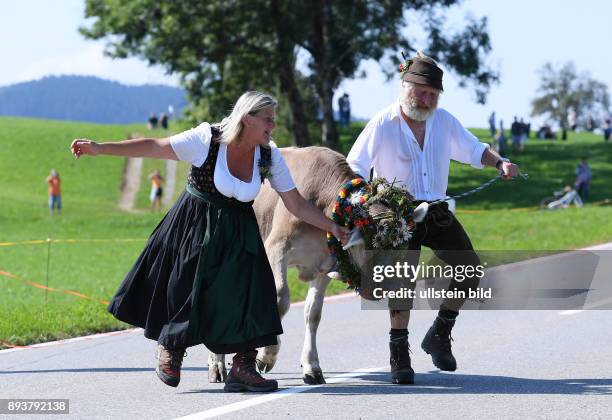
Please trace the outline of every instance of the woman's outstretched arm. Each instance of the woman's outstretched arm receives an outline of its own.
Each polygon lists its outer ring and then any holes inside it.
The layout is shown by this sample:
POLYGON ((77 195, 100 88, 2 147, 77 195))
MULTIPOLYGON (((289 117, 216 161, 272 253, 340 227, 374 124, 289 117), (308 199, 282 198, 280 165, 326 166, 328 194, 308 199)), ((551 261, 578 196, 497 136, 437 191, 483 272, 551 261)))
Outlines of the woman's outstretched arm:
POLYGON ((169 138, 163 138, 159 139, 153 138, 138 138, 123 141, 98 143, 87 139, 75 139, 72 143, 70 147, 72 154, 77 158, 83 155, 106 155, 130 157, 143 157, 173 160, 179 160, 171 146, 169 138))

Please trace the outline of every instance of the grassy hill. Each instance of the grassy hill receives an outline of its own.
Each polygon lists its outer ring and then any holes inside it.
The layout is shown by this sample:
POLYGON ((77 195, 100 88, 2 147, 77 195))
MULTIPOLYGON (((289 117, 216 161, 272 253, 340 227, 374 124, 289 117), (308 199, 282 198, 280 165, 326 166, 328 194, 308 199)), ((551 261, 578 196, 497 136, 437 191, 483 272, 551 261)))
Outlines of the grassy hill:
MULTIPOLYGON (((0 118, 0 190, 3 198, 0 210, 0 343, 24 344, 126 327, 106 313, 104 301, 109 300, 140 251, 147 237, 163 215, 147 212, 149 184, 143 179, 137 202, 138 212, 127 213, 117 210, 124 159, 108 157, 85 157, 78 161, 69 153, 69 145, 73 138, 90 138, 98 140, 124 139, 131 133, 145 131, 142 125, 101 125, 15 118, 0 118), (52 218, 48 215, 46 178, 51 168, 57 169, 62 179, 64 215, 52 218), (78 291, 82 298, 70 293, 78 291), (54 242, 44 242, 49 236, 54 242)), ((573 172, 580 156, 589 155, 594 174, 591 201, 612 198, 612 188, 607 180, 612 176, 612 144, 606 144, 596 135, 571 133, 568 142, 529 140, 523 153, 510 155, 530 176, 529 181, 514 181, 495 184, 487 190, 457 202, 458 215, 478 249, 539 250, 575 248, 612 240, 612 208, 592 205, 555 212, 538 211, 535 207, 543 197, 573 180, 573 172)), ((451 194, 463 192, 495 176, 493 169, 478 171, 468 166, 452 164, 449 188, 451 194)), ((342 132, 342 147, 347 150, 364 125, 354 124, 342 132)), ((293 299, 303 299, 307 287, 298 284, 293 270, 291 279, 293 299)), ((142 177, 155 168, 163 168, 163 161, 146 160, 142 177)), ((177 176, 179 192, 187 167, 182 165, 177 176)), ((336 281, 329 293, 344 290, 344 286, 336 281)), ((485 130, 475 130, 476 134, 487 142, 485 130)))

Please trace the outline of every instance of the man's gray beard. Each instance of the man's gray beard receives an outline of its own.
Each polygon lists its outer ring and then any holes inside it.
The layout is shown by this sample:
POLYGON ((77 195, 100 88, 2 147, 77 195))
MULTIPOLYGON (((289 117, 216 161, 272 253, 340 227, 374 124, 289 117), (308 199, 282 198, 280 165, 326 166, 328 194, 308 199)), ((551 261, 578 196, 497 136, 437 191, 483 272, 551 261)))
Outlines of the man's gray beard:
POLYGON ((409 99, 405 101, 402 101, 402 108, 407 117, 413 120, 421 122, 427 120, 434 112, 436 108, 435 106, 428 110, 424 110, 417 107, 415 103, 411 103, 409 99))

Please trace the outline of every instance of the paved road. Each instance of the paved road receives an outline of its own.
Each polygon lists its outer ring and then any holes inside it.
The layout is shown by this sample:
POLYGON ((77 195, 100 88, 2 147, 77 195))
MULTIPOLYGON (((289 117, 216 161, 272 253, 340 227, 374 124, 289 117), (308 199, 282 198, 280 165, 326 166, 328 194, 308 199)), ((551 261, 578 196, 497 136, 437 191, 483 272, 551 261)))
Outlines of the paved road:
MULTIPOLYGON (((319 353, 329 384, 315 387, 302 387, 299 359, 303 328, 301 307, 292 308, 284 321, 285 332, 280 360, 270 377, 279 380, 282 392, 263 395, 223 393, 221 384, 207 384, 206 351, 201 345, 190 349, 184 365, 183 380, 177 389, 166 387, 156 377, 154 371, 154 343, 144 338, 139 330, 118 335, 18 351, 0 352, 0 398, 69 398, 70 418, 167 419, 198 413, 197 419, 222 414, 224 418, 390 418, 574 418, 610 418, 612 411, 612 319, 609 311, 463 311, 452 334, 459 368, 454 374, 436 371, 428 356, 420 350, 419 343, 436 313, 429 311, 413 311, 410 332, 416 381, 414 386, 398 386, 389 384, 387 337, 388 328, 387 314, 382 311, 362 311, 357 297, 326 303, 319 335, 319 353)), ((11 419, 27 417, 4 416, 11 419)))

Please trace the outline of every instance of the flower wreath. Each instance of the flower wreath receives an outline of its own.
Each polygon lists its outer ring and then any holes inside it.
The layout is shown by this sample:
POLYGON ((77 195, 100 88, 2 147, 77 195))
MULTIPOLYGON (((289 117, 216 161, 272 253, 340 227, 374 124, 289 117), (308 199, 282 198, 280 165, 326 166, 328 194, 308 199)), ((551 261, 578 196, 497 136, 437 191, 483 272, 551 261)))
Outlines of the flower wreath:
MULTIPOLYGON (((388 182, 385 178, 376 178, 370 184, 361 178, 357 178, 347 182, 342 185, 332 211, 332 218, 335 222, 352 230, 358 229, 364 241, 366 249, 388 249, 395 250, 408 248, 415 222, 413 217, 415 206, 413 202, 413 198, 405 188, 388 182), (370 210, 376 204, 382 204, 387 210, 375 215, 370 215, 370 210)), ((348 284, 348 289, 355 289, 360 293, 361 281, 360 271, 351 260, 347 251, 343 249, 342 244, 328 231, 327 236, 328 248, 337 261, 337 273, 330 273, 330 277, 340 280, 348 284)))

